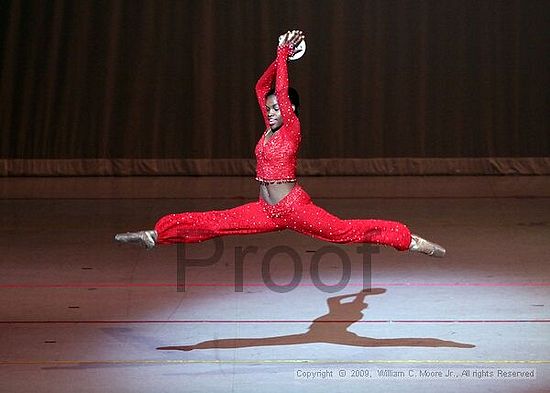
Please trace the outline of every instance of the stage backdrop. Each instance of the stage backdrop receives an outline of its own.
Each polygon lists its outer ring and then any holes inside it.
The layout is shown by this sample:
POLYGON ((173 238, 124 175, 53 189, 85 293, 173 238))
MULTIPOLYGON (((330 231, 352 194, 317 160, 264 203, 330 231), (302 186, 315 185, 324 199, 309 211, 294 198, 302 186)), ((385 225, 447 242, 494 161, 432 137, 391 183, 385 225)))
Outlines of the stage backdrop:
POLYGON ((303 0, 151 1, 92 0, 3 1, 0 10, 0 175, 83 174, 206 174, 249 175, 254 170, 253 149, 264 128, 254 94, 254 83, 274 57, 278 34, 290 28, 301 28, 307 36, 307 54, 290 65, 291 84, 300 91, 303 105, 301 115, 303 139, 299 174, 550 173, 548 17, 550 2, 542 0, 491 1, 479 0, 303 0))

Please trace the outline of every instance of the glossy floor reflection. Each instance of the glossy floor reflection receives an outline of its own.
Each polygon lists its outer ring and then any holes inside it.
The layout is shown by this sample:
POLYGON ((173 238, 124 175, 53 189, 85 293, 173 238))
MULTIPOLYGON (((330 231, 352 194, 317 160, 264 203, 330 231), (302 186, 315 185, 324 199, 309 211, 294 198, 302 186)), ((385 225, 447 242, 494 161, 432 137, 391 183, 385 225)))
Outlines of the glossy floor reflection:
POLYGON ((0 307, 0 391, 13 392, 244 392, 313 391, 379 392, 450 391, 545 392, 550 384, 550 318, 548 301, 550 293, 550 179, 546 177, 373 177, 304 178, 300 182, 317 204, 341 217, 385 218, 404 222, 417 233, 446 246, 449 255, 441 260, 388 249, 372 249, 367 258, 353 245, 337 245, 341 253, 326 253, 316 263, 313 258, 328 244, 288 231, 222 239, 220 259, 205 263, 218 246, 210 241, 195 245, 162 247, 150 251, 112 242, 114 232, 149 228, 159 216, 171 212, 228 208, 257 198, 256 184, 249 178, 174 177, 170 178, 0 178, 0 212, 1 216, 0 307), (279 246, 291 247, 299 257, 298 265, 285 254, 268 252, 279 246), (505 370, 535 370, 536 377, 506 377, 505 370), (258 247, 241 261, 236 258, 237 249, 258 247), (451 372, 450 377, 438 377, 438 372, 451 372), (353 378, 352 370, 364 370, 353 378), (297 284, 290 291, 284 285, 297 284))

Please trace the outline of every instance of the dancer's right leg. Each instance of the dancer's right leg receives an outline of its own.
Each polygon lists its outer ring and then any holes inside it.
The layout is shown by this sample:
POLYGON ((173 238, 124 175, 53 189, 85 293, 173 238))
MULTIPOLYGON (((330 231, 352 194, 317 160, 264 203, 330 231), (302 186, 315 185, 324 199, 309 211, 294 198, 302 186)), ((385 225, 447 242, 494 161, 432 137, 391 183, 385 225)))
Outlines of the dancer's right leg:
POLYGON ((171 214, 163 217, 156 223, 155 228, 157 235, 156 244, 190 243, 199 242, 220 236, 229 235, 262 233, 285 229, 272 220, 263 209, 263 205, 256 201, 225 210, 217 210, 202 212, 188 212, 176 214, 171 214))

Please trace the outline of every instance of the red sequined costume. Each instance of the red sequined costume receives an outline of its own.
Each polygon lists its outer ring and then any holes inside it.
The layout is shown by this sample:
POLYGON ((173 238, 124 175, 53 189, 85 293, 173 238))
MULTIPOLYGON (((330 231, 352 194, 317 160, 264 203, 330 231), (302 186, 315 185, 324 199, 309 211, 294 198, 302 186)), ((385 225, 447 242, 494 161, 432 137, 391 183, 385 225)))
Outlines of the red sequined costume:
MULTIPOLYGON (((391 246, 399 250, 408 250, 411 240, 411 234, 407 227, 399 222, 379 220, 353 219, 340 219, 314 204, 303 188, 296 184, 287 196, 275 205, 270 205, 261 197, 256 201, 229 209, 203 212, 189 212, 168 215, 160 219, 155 226, 158 235, 157 244, 186 243, 199 242, 223 235, 252 234, 290 229, 323 240, 336 243, 373 243, 391 246)), ((260 78, 256 86, 257 97, 267 129, 260 139, 255 149, 257 161, 257 180, 265 182, 295 182, 296 158, 301 138, 299 120, 293 110, 288 94, 287 60, 292 48, 284 46, 278 49, 277 57, 260 78), (281 128, 265 143, 265 138, 269 125, 265 104, 266 94, 272 87, 274 79, 276 95, 283 120, 281 128)))

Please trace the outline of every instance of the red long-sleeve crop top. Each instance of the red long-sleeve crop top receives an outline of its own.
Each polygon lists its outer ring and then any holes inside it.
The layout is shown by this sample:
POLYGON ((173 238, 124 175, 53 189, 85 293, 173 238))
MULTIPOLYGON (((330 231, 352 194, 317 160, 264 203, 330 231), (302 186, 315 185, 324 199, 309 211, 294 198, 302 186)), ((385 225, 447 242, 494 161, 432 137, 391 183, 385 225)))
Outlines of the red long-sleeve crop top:
POLYGON ((256 172, 256 180, 264 182, 288 182, 296 180, 296 172, 297 154, 301 138, 300 129, 300 122, 293 109, 288 94, 289 78, 288 80, 287 60, 292 50, 289 45, 278 48, 276 60, 271 64, 257 82, 256 87, 256 94, 264 119, 266 129, 255 148, 255 153, 257 161, 256 172), (275 78, 275 92, 283 121, 281 128, 273 134, 269 140, 265 143, 265 137, 270 128, 265 102, 265 96, 272 87, 275 78))

